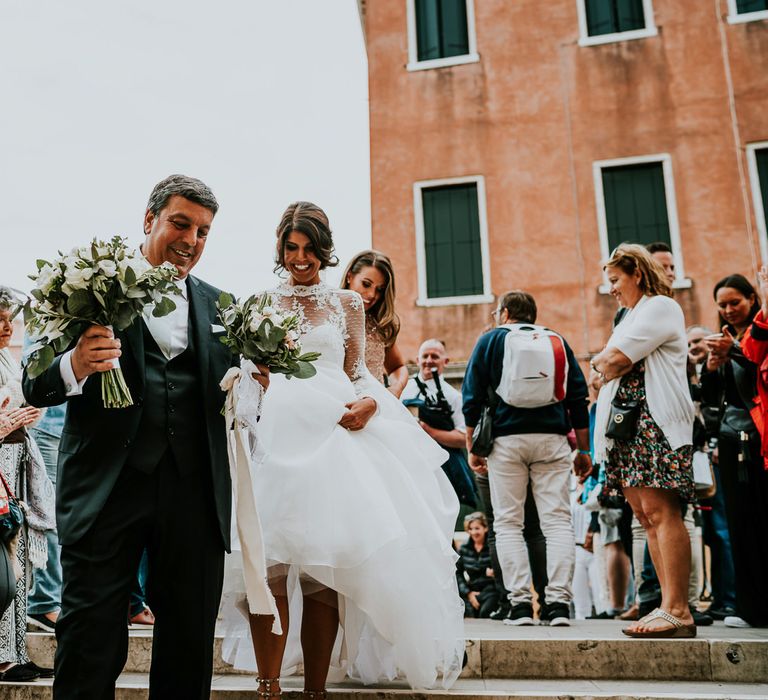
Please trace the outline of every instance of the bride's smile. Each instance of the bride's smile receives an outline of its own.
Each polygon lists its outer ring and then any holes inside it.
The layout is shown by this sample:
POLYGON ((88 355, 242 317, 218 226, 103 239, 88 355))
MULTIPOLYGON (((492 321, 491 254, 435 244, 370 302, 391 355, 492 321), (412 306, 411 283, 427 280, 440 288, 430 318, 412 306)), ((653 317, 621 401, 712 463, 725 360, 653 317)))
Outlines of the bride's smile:
POLYGON ((291 276, 290 282, 294 285, 303 285, 307 286, 316 284, 320 282, 320 276, 321 262, 316 255, 314 247, 309 237, 305 234, 298 231, 292 231, 286 238, 284 246, 284 266, 291 276))

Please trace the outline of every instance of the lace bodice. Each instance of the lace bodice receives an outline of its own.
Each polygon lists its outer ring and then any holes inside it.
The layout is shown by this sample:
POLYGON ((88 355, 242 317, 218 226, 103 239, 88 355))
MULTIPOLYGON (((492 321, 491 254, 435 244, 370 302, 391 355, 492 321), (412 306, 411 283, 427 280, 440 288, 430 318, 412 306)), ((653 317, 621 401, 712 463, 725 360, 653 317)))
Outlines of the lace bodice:
POLYGON ((377 381, 383 383, 386 372, 385 365, 386 346, 376 325, 370 316, 366 315, 365 327, 366 333, 365 359, 368 370, 377 381))
POLYGON ((300 327, 302 352, 320 351, 322 361, 334 362, 341 366, 355 387, 357 396, 368 395, 364 386, 372 378, 366 367, 365 356, 365 341, 366 335, 364 305, 358 292, 333 288, 324 283, 310 286, 292 286, 285 283, 267 292, 272 296, 275 307, 301 313, 303 320, 300 327))

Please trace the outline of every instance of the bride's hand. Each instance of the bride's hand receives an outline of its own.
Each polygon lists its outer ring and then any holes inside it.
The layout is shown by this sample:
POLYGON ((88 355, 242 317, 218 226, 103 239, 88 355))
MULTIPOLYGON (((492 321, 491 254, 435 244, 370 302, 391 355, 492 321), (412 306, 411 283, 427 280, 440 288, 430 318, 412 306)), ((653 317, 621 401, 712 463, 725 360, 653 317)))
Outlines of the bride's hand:
POLYGON ((267 366, 259 364, 256 364, 256 366, 258 373, 251 372, 251 375, 262 387, 265 392, 268 388, 270 380, 269 377, 270 372, 267 366))
POLYGON ((376 411, 376 401, 368 396, 363 398, 346 404, 347 412, 343 415, 339 421, 339 425, 348 430, 353 431, 362 430, 376 411))

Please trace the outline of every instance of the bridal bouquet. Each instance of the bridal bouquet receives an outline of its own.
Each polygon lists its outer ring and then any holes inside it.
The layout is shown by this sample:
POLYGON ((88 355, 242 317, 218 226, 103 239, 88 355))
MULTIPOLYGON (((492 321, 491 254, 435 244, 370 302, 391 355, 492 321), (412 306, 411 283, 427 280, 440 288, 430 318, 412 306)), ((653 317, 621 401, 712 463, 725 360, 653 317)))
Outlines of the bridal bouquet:
MULTIPOLYGON (((30 377, 37 377, 51 365, 56 354, 65 351, 92 323, 124 331, 148 304, 154 304, 153 315, 159 318, 175 310, 175 303, 166 295, 176 290, 177 268, 168 262, 154 268, 138 251, 128 248, 123 237, 115 236, 109 241, 93 240, 90 245, 76 248, 50 262, 37 260, 37 274, 29 276, 35 283, 31 298, 24 306, 25 329, 33 342, 27 368, 30 377)), ((113 360, 114 368, 101 374, 103 404, 107 408, 122 408, 132 405, 132 398, 118 362, 113 360)))
POLYGON ((312 363, 320 357, 320 353, 310 352, 302 354, 299 340, 302 318, 300 314, 275 310, 270 294, 253 295, 241 303, 236 303, 230 295, 223 293, 219 298, 217 306, 220 320, 225 330, 220 341, 233 351, 256 364, 266 365, 272 373, 283 374, 287 377, 308 378, 316 375, 316 370, 312 363))

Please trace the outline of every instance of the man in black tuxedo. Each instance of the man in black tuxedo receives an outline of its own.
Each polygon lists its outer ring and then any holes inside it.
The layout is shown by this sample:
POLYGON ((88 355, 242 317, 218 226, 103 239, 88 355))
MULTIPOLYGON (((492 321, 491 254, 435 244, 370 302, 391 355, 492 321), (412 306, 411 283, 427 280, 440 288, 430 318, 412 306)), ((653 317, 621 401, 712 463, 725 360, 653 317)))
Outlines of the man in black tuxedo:
MULTIPOLYGON (((153 266, 168 260, 178 267, 180 279, 175 311, 162 318, 151 317, 151 307, 122 333, 93 325, 80 337, 75 347, 57 358, 48 371, 34 379, 24 376, 24 393, 29 403, 39 407, 69 402, 59 450, 57 516, 63 574, 62 611, 57 621, 54 696, 57 700, 114 698, 115 682, 126 662, 128 645, 127 617, 129 596, 144 547, 149 552, 148 600, 156 617, 150 678, 150 699, 208 699, 212 674, 214 629, 222 587, 224 554, 230 543, 231 491, 224 420, 221 411, 225 396, 218 383, 236 359, 214 334, 219 290, 189 274, 203 251, 218 204, 210 189, 197 179, 174 174, 158 184, 151 194, 145 216, 143 254, 153 266), (127 409, 104 409, 98 375, 118 357, 135 404, 127 409)), ((266 374, 259 379, 266 388, 266 374)))

